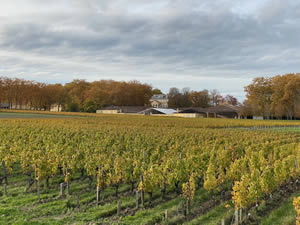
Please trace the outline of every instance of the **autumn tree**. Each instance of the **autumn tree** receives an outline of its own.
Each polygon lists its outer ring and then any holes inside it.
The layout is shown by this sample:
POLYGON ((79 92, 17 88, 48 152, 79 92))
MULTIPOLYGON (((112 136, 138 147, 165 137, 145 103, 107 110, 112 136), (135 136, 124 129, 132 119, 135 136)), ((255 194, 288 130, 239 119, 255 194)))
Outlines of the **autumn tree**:
POLYGON ((214 90, 209 91, 210 101, 212 106, 216 106, 220 104, 222 102, 223 98, 217 89, 212 89, 214 90))
POLYGON ((193 107, 201 107, 205 108, 210 106, 210 99, 208 90, 205 90, 201 91, 192 91, 190 94, 190 98, 193 107))
POLYGON ((152 95, 163 94, 161 90, 156 88, 152 90, 152 95))
POLYGON ((127 106, 143 106, 149 104, 149 101, 152 95, 152 87, 147 84, 143 84, 137 81, 123 82, 119 82, 111 80, 103 80, 99 81, 92 82, 90 87, 87 93, 87 101, 92 102, 99 107, 110 105, 127 106))
POLYGON ((190 89, 186 87, 187 88, 184 88, 180 91, 178 88, 174 87, 169 89, 168 98, 169 102, 168 103, 170 108, 176 108, 189 107, 193 104, 192 103, 190 99, 190 89))
POLYGON ((226 95, 223 99, 223 102, 231 105, 235 106, 239 104, 237 98, 233 97, 235 96, 230 95, 226 95))
POLYGON ((176 108, 180 107, 180 96, 181 94, 179 89, 174 87, 172 88, 170 88, 168 95, 168 104, 170 108, 176 108))
POLYGON ((296 74, 292 76, 291 76, 286 85, 285 84, 285 89, 284 93, 283 100, 284 103, 287 108, 287 115, 289 118, 298 117, 299 119, 300 115, 300 74, 296 74))
POLYGON ((251 108, 252 115, 259 115, 267 117, 273 116, 277 118, 287 118, 291 119, 293 118, 300 117, 300 74, 288 74, 280 76, 280 75, 269 78, 262 78, 264 77, 255 78, 252 83, 245 88, 247 95, 247 99, 244 105, 247 104, 247 109, 251 108))
POLYGON ((271 102, 272 104, 271 97, 273 92, 272 91, 272 79, 270 78, 258 77, 259 78, 255 78, 251 84, 245 87, 245 91, 247 94, 246 96, 249 103, 250 104, 254 114, 262 116, 269 118, 271 114, 271 102))
MULTIPOLYGON (((69 100, 67 103, 69 109, 76 104, 79 109, 82 108, 84 103, 86 99, 86 94, 90 86, 90 83, 84 80, 76 79, 71 82, 66 84, 65 87, 70 97, 68 100, 69 100)), ((70 111, 72 111, 71 109, 70 111)))

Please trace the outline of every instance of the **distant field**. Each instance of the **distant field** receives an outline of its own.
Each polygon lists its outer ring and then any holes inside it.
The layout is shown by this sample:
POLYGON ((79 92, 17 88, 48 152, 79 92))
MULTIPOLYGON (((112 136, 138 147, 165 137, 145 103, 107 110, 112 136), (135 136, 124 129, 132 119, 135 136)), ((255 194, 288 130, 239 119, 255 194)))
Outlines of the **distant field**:
POLYGON ((274 128, 270 128, 276 131, 287 131, 296 132, 300 132, 300 126, 298 127, 286 127, 274 128))

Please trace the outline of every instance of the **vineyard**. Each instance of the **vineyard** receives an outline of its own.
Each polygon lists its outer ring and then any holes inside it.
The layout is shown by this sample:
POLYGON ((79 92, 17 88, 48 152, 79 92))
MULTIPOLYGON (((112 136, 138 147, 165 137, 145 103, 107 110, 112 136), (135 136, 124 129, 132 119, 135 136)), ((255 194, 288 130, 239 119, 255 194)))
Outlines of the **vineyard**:
POLYGON ((0 203, 0 224, 221 224, 296 224, 296 208, 299 220, 299 198, 293 198, 300 195, 300 121, 262 121, 215 119, 189 119, 165 117, 127 116, 104 115, 90 116, 84 114, 82 118, 71 117, 57 118, 25 118, 0 119, 0 156, 2 161, 0 203))

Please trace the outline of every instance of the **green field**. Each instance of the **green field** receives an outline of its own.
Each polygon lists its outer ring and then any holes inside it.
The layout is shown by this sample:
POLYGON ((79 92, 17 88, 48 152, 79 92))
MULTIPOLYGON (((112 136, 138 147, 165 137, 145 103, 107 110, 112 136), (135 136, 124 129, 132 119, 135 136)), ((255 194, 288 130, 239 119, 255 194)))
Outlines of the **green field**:
POLYGON ((259 184, 269 192, 261 191, 257 204, 249 197, 242 212, 243 224, 282 225, 295 225, 295 211, 292 203, 293 197, 300 196, 299 170, 295 166, 295 158, 300 157, 300 135, 297 121, 257 121, 214 119, 193 119, 115 115, 97 115, 75 114, 15 113, 0 112, 0 159, 5 162, 8 175, 7 193, 5 195, 4 170, 0 168, 0 224, 122 224, 126 225, 161 224, 189 224, 220 225, 223 218, 228 225, 233 221, 235 203, 232 199, 232 187, 235 182, 242 180, 238 177, 241 172, 252 177, 251 163, 257 163, 260 171, 259 184), (140 184, 140 175, 144 176, 143 190, 145 195, 144 206, 142 206, 140 184), (64 195, 60 195, 60 183, 70 184, 69 194, 65 189, 64 195), (270 164, 279 176, 265 176, 264 172, 270 169, 270 164), (102 187, 98 204, 96 197, 96 188, 100 181, 102 187), (191 194, 183 188, 186 183, 196 191, 191 194), (210 184, 207 177, 211 175, 212 167, 216 171, 213 178, 210 184), (191 195, 190 207, 187 209, 186 193, 191 195), (243 170, 243 164, 234 164, 245 160, 247 172, 243 170), (139 208, 136 204, 136 193, 137 189, 139 194, 139 208), (256 159, 248 162, 249 158, 261 156, 259 163, 256 159), (189 183, 196 173, 195 186, 189 183), (97 172, 102 165, 105 175, 97 172), (132 168, 137 175, 132 177, 132 171, 128 168, 132 168), (281 165, 284 170, 277 172, 281 165), (221 171, 227 171, 222 176, 221 171), (274 178, 274 183, 268 182, 274 178), (118 201, 120 207, 118 216, 118 201), (166 188, 162 189, 162 182, 166 188))
MULTIPOLYGON (((47 189, 42 183, 41 200, 39 202, 34 188, 27 188, 27 181, 16 164, 15 173, 9 177, 8 196, 3 196, 3 191, 0 192, 0 224, 9 224, 28 225, 35 224, 40 225, 45 224, 55 224, 59 225, 70 224, 122 224, 127 225, 156 224, 161 224, 216 225, 221 224, 221 220, 225 218, 226 224, 229 224, 233 217, 234 209, 231 202, 227 200, 223 200, 219 193, 209 193, 203 189, 199 189, 192 204, 190 216, 185 217, 182 212, 182 198, 177 196, 171 190, 163 200, 160 193, 154 193, 154 199, 151 205, 146 203, 144 208, 136 210, 135 197, 135 193, 132 193, 129 185, 121 185, 119 198, 116 197, 114 188, 107 188, 104 192, 100 205, 97 206, 95 202, 95 194, 89 188, 88 180, 81 178, 80 174, 76 174, 72 180, 70 190, 71 195, 63 197, 59 196, 59 183, 63 182, 63 178, 58 178, 52 179, 47 189), (117 201, 121 200, 121 209, 120 216, 117 216, 117 201), (168 210, 169 218, 165 220, 165 211, 168 210), (227 204, 232 205, 228 208, 224 207, 227 204), (79 196, 79 205, 76 204, 79 196)), ((272 205, 272 209, 260 209, 262 215, 256 217, 259 224, 266 225, 291 225, 295 224, 295 218, 296 214, 292 204, 292 197, 284 197, 279 204, 272 205)), ((300 190, 297 191, 290 196, 300 196, 300 190)), ((255 224, 257 223, 245 223, 244 224, 255 224)), ((93 182, 92 186, 97 185, 93 182)), ((148 198, 146 195, 146 202, 148 198)))

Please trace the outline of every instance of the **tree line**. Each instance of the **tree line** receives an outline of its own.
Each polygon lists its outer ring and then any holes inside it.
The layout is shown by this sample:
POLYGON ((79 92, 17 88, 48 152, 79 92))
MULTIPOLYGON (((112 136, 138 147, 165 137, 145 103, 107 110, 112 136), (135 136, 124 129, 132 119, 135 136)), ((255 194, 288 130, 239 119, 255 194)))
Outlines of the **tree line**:
MULTIPOLYGON (((60 84, 49 84, 21 79, 15 78, 0 77, 0 103, 6 103, 10 109, 50 110, 51 106, 55 105, 63 111, 82 112, 93 112, 102 107, 111 105, 120 106, 150 106, 150 99, 155 94, 164 94, 158 89, 153 89, 151 85, 136 81, 122 82, 110 80, 102 80, 91 82, 76 79, 64 85, 60 84)), ((240 105, 242 116, 261 116, 267 118, 291 119, 296 118, 300 118, 300 73, 296 74, 288 74, 271 77, 258 77, 254 79, 252 83, 245 87, 246 99, 241 105, 235 97, 231 95, 223 96, 215 89, 210 91, 205 89, 200 91, 193 91, 188 88, 179 89, 175 87, 171 87, 167 95, 169 108, 200 107, 204 108, 225 103, 232 105, 240 105)))
POLYGON ((138 106, 148 104, 149 100, 153 94, 151 85, 143 84, 137 81, 121 82, 110 80, 103 80, 91 82, 76 79, 71 82, 64 85, 60 84, 46 84, 44 83, 15 78, 0 77, 0 103, 7 103, 10 109, 22 109, 45 110, 50 110, 51 105, 56 105, 64 111, 73 111, 94 112, 100 107, 108 105, 127 105, 138 106))
MULTIPOLYGON (((59 110, 77 112, 93 112, 102 107, 111 105, 120 106, 150 106, 150 99, 155 94, 164 94, 158 89, 153 89, 151 85, 136 81, 122 82, 111 80, 104 80, 89 82, 82 80, 76 79, 64 85, 60 84, 51 84, 15 78, 0 77, 0 103, 6 103, 10 109, 50 110, 51 106, 56 105, 59 110)), ((209 90, 196 91, 192 91, 188 88, 180 89, 172 87, 167 95, 170 108, 195 107, 206 107, 218 105, 223 102, 227 102, 234 105, 238 104, 237 99, 229 94, 223 98, 217 90, 207 91, 209 90)))
POLYGON ((246 96, 247 98, 244 102, 241 113, 246 116, 261 116, 268 119, 274 118, 283 119, 289 119, 300 118, 300 73, 292 74, 279 75, 272 77, 260 77, 253 79, 252 83, 245 87, 246 96))
POLYGON ((209 91, 205 89, 201 91, 192 91, 188 88, 184 88, 181 90, 177 89, 179 88, 172 87, 174 88, 170 88, 168 95, 168 104, 170 108, 175 108, 194 107, 198 107, 205 108, 213 106, 217 106, 217 105, 226 103, 234 106, 239 104, 238 99, 231 95, 222 96, 216 89, 209 91))

